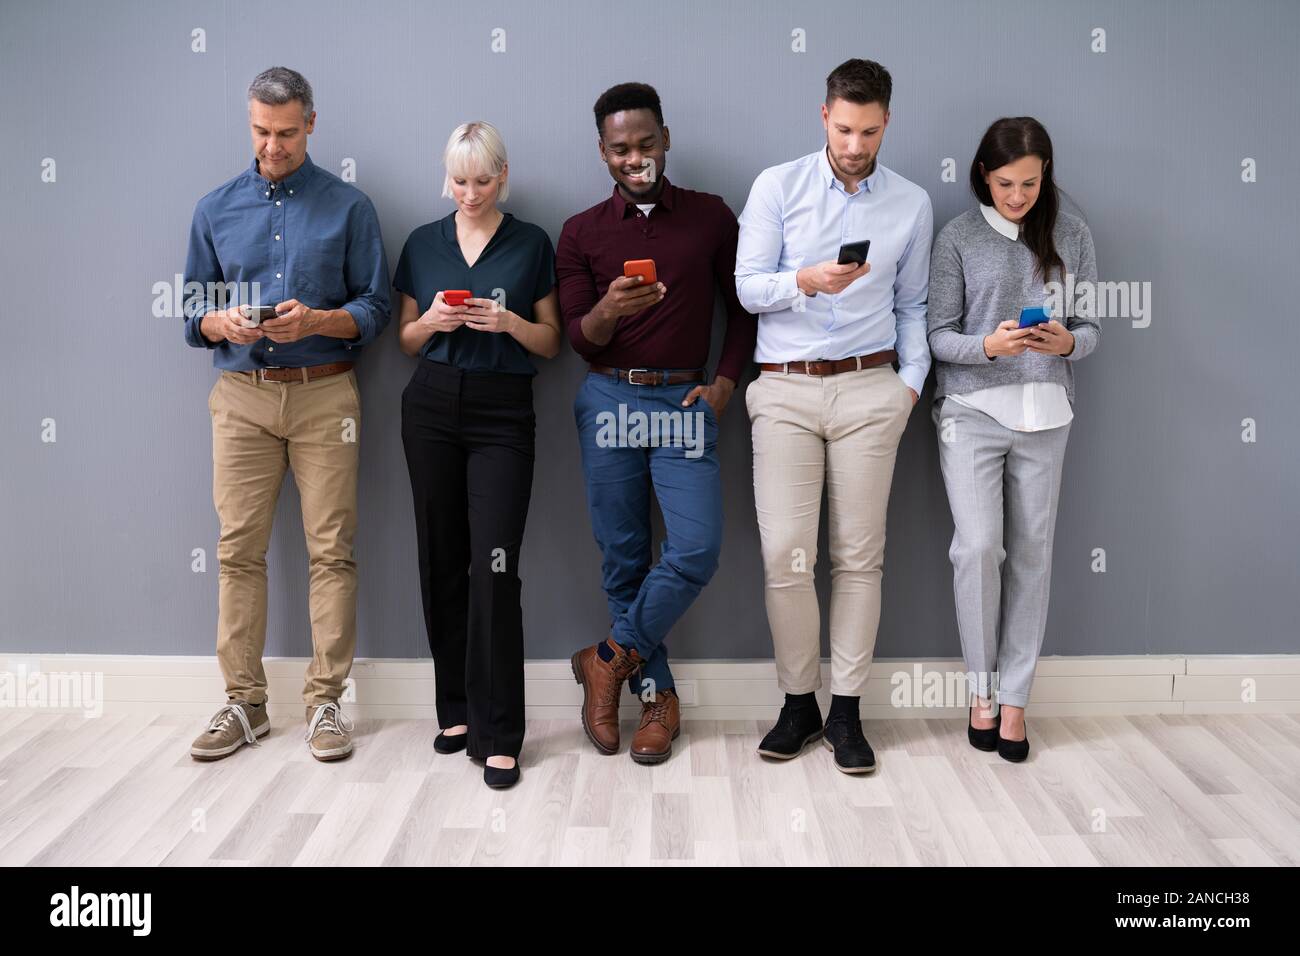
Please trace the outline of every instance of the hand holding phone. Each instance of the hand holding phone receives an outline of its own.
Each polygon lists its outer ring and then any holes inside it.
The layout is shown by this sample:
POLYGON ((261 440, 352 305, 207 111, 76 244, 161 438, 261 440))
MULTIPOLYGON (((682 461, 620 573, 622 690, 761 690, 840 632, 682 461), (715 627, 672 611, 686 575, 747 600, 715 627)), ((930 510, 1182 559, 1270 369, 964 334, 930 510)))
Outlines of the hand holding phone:
POLYGON ((870 264, 866 262, 833 262, 827 261, 799 269, 796 274, 796 283, 799 291, 806 295, 814 295, 818 293, 837 294, 841 292, 858 279, 870 272, 870 264))
POLYGON ((998 324, 994 332, 984 337, 983 346, 986 357, 993 359, 999 356, 1018 356, 1026 350, 1029 338, 1034 334, 1032 328, 1019 328, 1016 320, 1008 319, 998 324))
POLYGON ((609 316, 620 318, 637 313, 662 301, 666 293, 666 287, 658 281, 654 261, 650 259, 625 261, 624 266, 624 275, 612 281, 598 306, 609 316))
POLYGON ((445 290, 443 293, 443 299, 449 306, 460 307, 466 305, 466 300, 473 295, 469 290, 445 290))

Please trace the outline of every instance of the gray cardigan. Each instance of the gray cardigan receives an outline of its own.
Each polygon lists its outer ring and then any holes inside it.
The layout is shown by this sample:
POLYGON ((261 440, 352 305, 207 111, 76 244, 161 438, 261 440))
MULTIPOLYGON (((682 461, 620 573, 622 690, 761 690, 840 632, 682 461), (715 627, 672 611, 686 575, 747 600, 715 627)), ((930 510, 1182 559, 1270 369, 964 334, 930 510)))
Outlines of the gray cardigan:
MULTIPOLYGON (((1035 274, 1035 257, 1022 240, 1012 240, 993 229, 978 207, 956 216, 940 232, 932 249, 928 304, 928 341, 934 356, 937 380, 936 399, 947 394, 963 394, 990 386, 1031 382, 1055 382, 1064 386, 1071 404, 1075 401, 1071 363, 1089 355, 1098 345, 1100 330, 1098 319, 1076 317, 1074 303, 1068 300, 1064 323, 1075 337, 1074 350, 1066 357, 1027 351, 1018 356, 986 357, 982 340, 1004 320, 1019 318, 1022 309, 1044 305, 1045 291, 1043 279, 1035 274)), ((1093 243, 1087 224, 1080 218, 1060 210, 1053 234, 1056 248, 1075 284, 1098 280, 1093 243)), ((1051 277, 1060 283, 1062 277, 1054 270, 1051 277)))

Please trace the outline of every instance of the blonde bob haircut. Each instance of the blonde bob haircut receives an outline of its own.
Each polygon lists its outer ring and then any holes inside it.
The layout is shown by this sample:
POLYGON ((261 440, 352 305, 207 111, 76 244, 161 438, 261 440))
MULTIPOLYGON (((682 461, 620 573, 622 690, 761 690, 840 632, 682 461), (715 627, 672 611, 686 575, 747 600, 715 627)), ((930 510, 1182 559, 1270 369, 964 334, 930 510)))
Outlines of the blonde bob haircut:
MULTIPOLYGON (((452 198, 452 176, 468 178, 472 176, 485 175, 493 177, 500 176, 507 163, 507 153, 502 139, 496 128, 487 122, 477 121, 459 125, 451 134, 444 152, 444 164, 446 171, 442 196, 446 198, 452 198)), ((509 179, 500 186, 497 198, 498 203, 508 198, 509 179)))

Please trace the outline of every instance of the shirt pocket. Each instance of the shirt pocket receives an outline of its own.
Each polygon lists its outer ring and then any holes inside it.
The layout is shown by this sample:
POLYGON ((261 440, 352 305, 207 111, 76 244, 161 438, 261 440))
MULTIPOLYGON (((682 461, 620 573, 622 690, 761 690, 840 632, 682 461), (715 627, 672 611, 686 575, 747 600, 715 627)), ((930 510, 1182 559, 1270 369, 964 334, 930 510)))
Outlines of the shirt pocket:
POLYGON ((298 250, 295 264, 293 296, 302 300, 307 306, 320 309, 337 308, 347 301, 347 292, 345 274, 346 243, 342 238, 315 239, 303 239, 298 250))

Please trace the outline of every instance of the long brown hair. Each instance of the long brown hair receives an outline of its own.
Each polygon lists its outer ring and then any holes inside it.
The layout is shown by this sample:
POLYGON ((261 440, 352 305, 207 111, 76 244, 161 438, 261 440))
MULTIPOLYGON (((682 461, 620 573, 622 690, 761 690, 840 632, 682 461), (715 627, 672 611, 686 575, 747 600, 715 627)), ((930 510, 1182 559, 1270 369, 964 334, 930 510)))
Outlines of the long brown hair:
POLYGON ((1042 275, 1044 282, 1048 281, 1050 270, 1056 267, 1064 282, 1064 264, 1054 244, 1053 233, 1059 210, 1059 198, 1055 182, 1052 144, 1046 129, 1033 117, 1005 117, 995 121, 983 136, 971 165, 970 179, 972 190, 982 204, 993 206, 991 191, 983 175, 1029 155, 1038 156, 1043 162, 1039 197, 1023 219, 1023 240, 1035 257, 1037 273, 1042 275))

